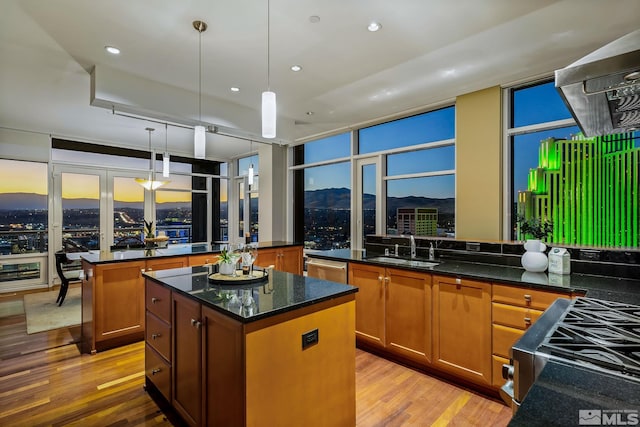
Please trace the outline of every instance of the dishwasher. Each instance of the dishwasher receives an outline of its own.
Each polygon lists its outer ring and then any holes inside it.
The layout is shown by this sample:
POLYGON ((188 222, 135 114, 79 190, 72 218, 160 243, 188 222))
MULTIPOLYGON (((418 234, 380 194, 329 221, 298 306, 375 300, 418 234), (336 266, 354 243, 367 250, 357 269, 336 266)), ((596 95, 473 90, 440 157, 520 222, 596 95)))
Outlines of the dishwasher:
POLYGON ((307 265, 307 276, 340 283, 347 284, 347 262, 342 262, 308 257, 306 265, 307 265))

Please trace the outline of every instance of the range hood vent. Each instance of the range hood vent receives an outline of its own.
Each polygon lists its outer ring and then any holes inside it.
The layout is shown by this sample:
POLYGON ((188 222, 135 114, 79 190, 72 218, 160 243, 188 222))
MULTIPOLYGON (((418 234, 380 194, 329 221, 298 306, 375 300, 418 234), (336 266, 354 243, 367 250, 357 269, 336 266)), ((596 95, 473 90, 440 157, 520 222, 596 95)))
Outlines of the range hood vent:
POLYGON ((586 137, 590 137, 635 131, 640 128, 640 30, 636 30, 608 44, 564 68, 555 71, 555 84, 557 89, 586 137))

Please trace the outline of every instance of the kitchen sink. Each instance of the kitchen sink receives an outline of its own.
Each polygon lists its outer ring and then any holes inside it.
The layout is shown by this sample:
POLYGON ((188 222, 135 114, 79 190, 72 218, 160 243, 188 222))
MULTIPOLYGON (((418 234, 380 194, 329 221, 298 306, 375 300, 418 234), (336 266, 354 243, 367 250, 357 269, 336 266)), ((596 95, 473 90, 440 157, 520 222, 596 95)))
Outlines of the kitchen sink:
POLYGON ((408 267, 431 268, 438 265, 439 263, 431 261, 427 261, 414 259, 407 259, 394 257, 382 256, 377 257, 365 258, 369 261, 395 265, 400 266, 408 267))

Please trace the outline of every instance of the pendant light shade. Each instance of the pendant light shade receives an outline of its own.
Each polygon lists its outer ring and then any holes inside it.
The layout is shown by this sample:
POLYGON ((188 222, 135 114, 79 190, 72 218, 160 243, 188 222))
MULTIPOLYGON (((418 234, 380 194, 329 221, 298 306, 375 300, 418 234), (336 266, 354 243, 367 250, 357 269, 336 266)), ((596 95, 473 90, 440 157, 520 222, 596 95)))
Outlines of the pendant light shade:
POLYGON ((276 94, 270 91, 266 91, 262 93, 262 136, 265 138, 275 138, 276 134, 276 94))
POLYGON ((151 133, 156 129, 150 128, 146 128, 149 134, 149 140, 150 162, 150 167, 149 171, 148 178, 135 178, 135 181, 145 188, 146 190, 153 191, 169 182, 168 180, 160 181, 156 181, 155 178, 154 153, 151 149, 151 133))
POLYGON ((163 172, 162 174, 164 178, 168 178, 170 175, 170 156, 168 152, 163 153, 163 172))
POLYGON ((194 126, 194 157, 197 159, 204 159, 206 155, 206 143, 205 126, 194 126))
POLYGON ((248 171, 248 185, 253 185, 254 181, 254 173, 253 164, 251 164, 248 171))
POLYGON ((262 138, 276 138, 276 94, 270 90, 270 2, 267 0, 267 91, 262 92, 262 138))

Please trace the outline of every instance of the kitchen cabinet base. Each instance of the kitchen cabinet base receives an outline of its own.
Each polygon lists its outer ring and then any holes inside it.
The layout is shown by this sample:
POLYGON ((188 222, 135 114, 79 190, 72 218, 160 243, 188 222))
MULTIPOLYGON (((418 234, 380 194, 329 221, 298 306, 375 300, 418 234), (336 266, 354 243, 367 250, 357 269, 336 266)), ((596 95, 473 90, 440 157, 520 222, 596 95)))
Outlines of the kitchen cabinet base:
POLYGON ((145 377, 145 383, 144 388, 147 393, 151 398, 158 406, 162 412, 165 417, 170 421, 173 426, 180 427, 186 427, 188 426, 182 419, 175 411, 171 405, 154 384, 148 377, 145 377))

